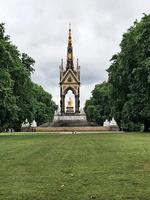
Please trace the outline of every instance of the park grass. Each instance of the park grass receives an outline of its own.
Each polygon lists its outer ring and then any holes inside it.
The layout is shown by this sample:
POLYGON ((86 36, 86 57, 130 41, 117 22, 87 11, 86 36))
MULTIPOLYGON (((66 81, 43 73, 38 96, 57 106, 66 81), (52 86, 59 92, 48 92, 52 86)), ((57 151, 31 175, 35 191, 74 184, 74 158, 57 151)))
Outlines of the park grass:
POLYGON ((25 133, 23 134, 0 134, 0 200, 86 200, 90 199, 109 200, 150 200, 150 134, 133 134, 97 133, 72 135, 67 134, 25 133))

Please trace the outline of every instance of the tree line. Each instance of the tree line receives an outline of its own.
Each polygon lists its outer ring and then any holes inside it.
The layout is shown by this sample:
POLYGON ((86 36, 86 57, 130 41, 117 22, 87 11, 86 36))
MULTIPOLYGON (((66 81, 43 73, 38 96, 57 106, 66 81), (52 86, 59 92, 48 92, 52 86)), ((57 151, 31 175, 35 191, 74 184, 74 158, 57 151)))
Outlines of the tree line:
POLYGON ((52 99, 52 95, 47 92, 40 86, 32 82, 31 75, 34 71, 34 67, 35 61, 31 57, 24 53, 21 53, 18 49, 12 42, 9 36, 5 34, 5 26, 2 22, 0 25, 0 131, 3 131, 12 128, 17 131, 21 129, 21 124, 27 119, 31 123, 34 119, 37 123, 39 125, 48 121, 52 121, 54 114, 55 110, 58 108, 52 99))
POLYGON ((150 131, 150 15, 145 14, 139 22, 136 20, 132 26, 123 35, 122 40, 120 44, 120 52, 112 56, 111 60, 111 64, 107 70, 108 74, 108 80, 100 84, 97 84, 92 92, 92 97, 86 101, 84 109, 87 116, 88 121, 92 121, 96 122, 101 125, 102 125, 105 120, 114 117, 120 129, 126 131, 139 131, 141 130, 146 131, 150 131))

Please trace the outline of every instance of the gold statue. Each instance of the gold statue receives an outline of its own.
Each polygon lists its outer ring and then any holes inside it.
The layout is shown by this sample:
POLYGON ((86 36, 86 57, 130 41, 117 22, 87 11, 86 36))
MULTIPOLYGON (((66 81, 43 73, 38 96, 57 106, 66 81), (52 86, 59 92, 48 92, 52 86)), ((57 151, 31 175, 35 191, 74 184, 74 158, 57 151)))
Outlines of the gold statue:
POLYGON ((71 97, 69 97, 69 99, 67 107, 73 107, 73 103, 71 97))

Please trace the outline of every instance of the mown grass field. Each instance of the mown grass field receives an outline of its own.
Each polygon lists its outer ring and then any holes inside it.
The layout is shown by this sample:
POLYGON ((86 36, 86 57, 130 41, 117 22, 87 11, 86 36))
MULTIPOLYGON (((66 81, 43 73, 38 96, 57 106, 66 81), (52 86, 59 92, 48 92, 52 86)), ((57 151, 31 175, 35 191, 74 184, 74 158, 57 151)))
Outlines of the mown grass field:
POLYGON ((10 135, 6 134, 0 134, 0 200, 86 200, 90 199, 109 200, 150 200, 150 134, 124 134, 102 133, 81 134, 75 135, 39 133, 23 134, 14 134, 10 135))

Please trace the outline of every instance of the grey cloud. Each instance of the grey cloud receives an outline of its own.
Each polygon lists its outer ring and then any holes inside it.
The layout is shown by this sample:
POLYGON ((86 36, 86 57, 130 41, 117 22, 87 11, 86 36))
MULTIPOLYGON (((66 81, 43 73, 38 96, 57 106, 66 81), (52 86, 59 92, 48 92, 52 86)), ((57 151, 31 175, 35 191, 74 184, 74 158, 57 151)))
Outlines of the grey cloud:
POLYGON ((6 23, 6 30, 14 44, 16 44, 21 52, 25 52, 35 59, 36 62, 35 67, 35 72, 32 76, 33 81, 40 84, 53 95, 55 101, 59 104, 59 69, 60 59, 63 58, 65 63, 67 45, 68 25, 70 21, 72 24, 72 28, 74 52, 75 59, 78 58, 81 66, 81 104, 84 105, 85 100, 91 95, 91 91, 94 87, 94 85, 107 79, 107 74, 106 69, 111 65, 109 61, 113 54, 119 51, 119 44, 121 40, 123 32, 124 32, 132 25, 134 20, 142 18, 142 13, 149 13, 150 6, 147 0, 81 0, 72 1, 70 0, 21 0, 6 0, 4 1, 0 0, 0 20, 6 23))

